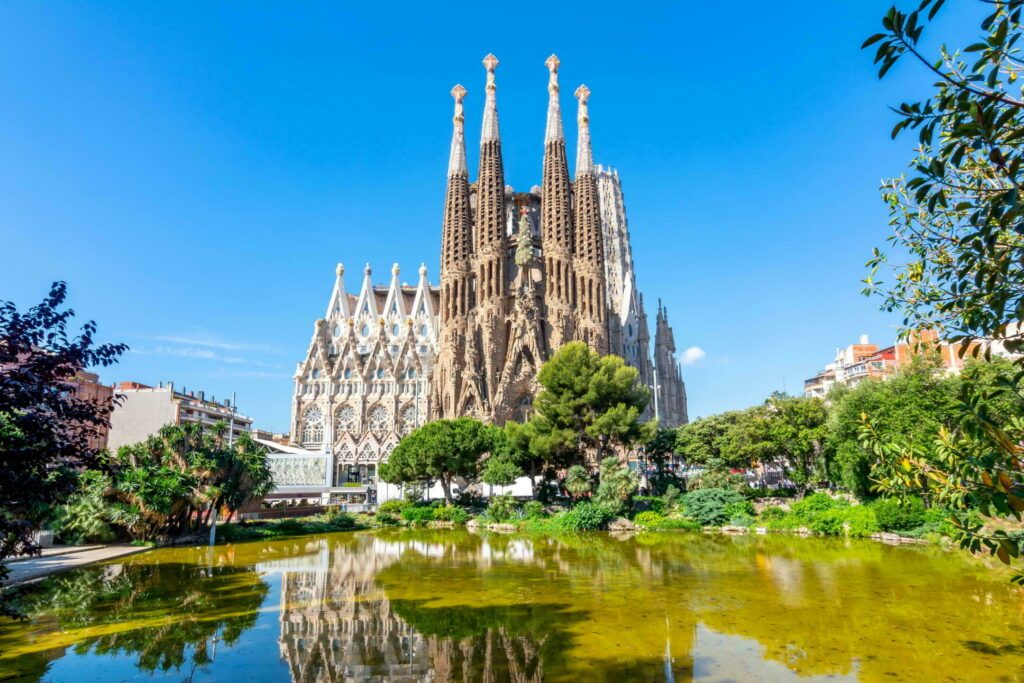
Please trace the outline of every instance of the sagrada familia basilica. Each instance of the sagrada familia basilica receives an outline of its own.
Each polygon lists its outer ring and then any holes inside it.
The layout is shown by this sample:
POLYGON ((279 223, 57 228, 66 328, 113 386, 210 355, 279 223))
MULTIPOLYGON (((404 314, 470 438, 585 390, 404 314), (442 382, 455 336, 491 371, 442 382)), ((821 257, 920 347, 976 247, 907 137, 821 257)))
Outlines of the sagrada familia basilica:
POLYGON ((640 381, 651 388, 653 400, 647 414, 669 428, 687 422, 686 395, 666 310, 658 303, 652 363, 650 332, 643 298, 637 289, 621 183, 617 171, 594 164, 590 139, 587 86, 576 88, 578 132, 574 177, 570 173, 560 105, 557 56, 548 57, 549 92, 541 186, 519 193, 505 183, 495 77, 497 58, 486 56, 486 90, 477 179, 471 183, 466 158, 463 105, 467 90, 458 84, 452 91, 455 110, 442 228, 440 287, 430 285, 423 265, 416 286, 401 284, 398 263, 393 266, 389 286, 374 285, 368 264, 357 296, 346 292, 341 264, 324 318, 316 321, 307 357, 297 368, 292 409, 292 452, 274 461, 278 486, 373 484, 376 469, 403 435, 429 419, 470 415, 496 423, 528 418, 537 389, 536 375, 542 363, 564 343, 581 339, 601 354, 616 353, 639 371, 640 381))

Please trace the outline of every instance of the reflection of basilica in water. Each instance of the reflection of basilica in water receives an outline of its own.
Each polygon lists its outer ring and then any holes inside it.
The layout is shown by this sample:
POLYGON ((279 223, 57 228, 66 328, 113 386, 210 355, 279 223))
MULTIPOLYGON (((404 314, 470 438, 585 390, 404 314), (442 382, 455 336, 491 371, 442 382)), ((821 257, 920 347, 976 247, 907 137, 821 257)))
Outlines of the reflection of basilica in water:
MULTIPOLYGON (((257 571, 281 574, 280 635, 281 657, 287 662, 294 681, 317 682, 384 680, 395 683, 419 681, 515 681, 523 683, 545 680, 542 653, 548 634, 536 638, 520 632, 506 622, 507 613, 498 614, 492 625, 481 619, 474 608, 464 610, 468 620, 449 619, 447 609, 441 623, 432 624, 426 613, 432 610, 418 610, 418 601, 390 601, 374 578, 410 553, 426 558, 459 561, 451 546, 420 541, 363 536, 355 544, 330 546, 321 539, 312 554, 258 564, 257 571), (464 633, 447 635, 453 629, 464 633)), ((496 553, 502 557, 528 559, 528 541, 496 553)), ((496 555, 485 543, 471 554, 476 562, 496 555)))

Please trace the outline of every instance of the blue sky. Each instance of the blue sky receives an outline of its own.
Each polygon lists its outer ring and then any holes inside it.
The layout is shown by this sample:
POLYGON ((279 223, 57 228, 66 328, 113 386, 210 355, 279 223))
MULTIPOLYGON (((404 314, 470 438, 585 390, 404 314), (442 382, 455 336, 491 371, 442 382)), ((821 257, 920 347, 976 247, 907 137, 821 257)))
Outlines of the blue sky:
MULTIPOLYGON (((356 289, 367 260, 382 283, 396 260, 410 282, 423 261, 436 283, 453 83, 467 87, 467 144, 474 176, 482 108, 485 53, 498 55, 498 100, 508 183, 523 191, 540 181, 546 98, 546 56, 559 54, 567 138, 575 140, 573 89, 583 81, 591 88, 590 112, 595 161, 619 168, 624 187, 639 280, 652 316, 658 297, 666 303, 680 351, 696 346, 706 355, 684 368, 692 417, 752 405, 778 388, 794 392, 841 346, 863 333, 890 344, 898 321, 859 294, 864 262, 886 236, 886 211, 876 192, 880 179, 902 172, 914 146, 910 138, 888 139, 894 116, 886 106, 927 93, 930 80, 917 66, 903 63, 882 83, 859 44, 877 29, 888 2, 806 2, 783 3, 681 3, 577 8, 564 3, 516 9, 500 2, 467 5, 310 3, 2 3, 0 9, 0 297, 25 307, 42 298, 51 280, 66 279, 80 319, 95 319, 103 340, 127 342, 133 350, 103 374, 102 380, 173 381, 223 398, 237 391, 239 407, 265 429, 287 430, 292 371, 307 349, 314 319, 323 314, 339 260, 348 266, 347 287, 356 289)), ((959 7, 944 10, 936 36, 975 18, 959 7)))

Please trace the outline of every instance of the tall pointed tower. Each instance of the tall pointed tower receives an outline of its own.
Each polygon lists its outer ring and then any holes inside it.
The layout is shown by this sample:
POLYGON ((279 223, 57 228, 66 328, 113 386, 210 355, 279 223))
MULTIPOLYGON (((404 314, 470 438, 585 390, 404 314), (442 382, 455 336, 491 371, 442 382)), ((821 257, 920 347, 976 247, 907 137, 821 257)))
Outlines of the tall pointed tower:
POLYGON ((607 354, 609 349, 603 236, 597 182, 592 155, 589 126, 588 101, 590 90, 582 84, 575 92, 578 103, 578 135, 576 172, 573 190, 574 218, 574 266, 578 336, 600 354, 607 354))
POLYGON ((442 234, 441 273, 441 304, 439 313, 441 332, 440 352, 432 385, 432 403, 439 415, 448 416, 458 411, 457 402, 463 392, 462 366, 465 356, 470 290, 471 260, 473 251, 471 203, 465 145, 463 101, 467 92, 463 86, 457 84, 451 92, 455 105, 442 234))
POLYGON ((466 354, 466 376, 478 382, 476 389, 463 392, 458 414, 485 417, 490 414, 492 399, 506 351, 505 315, 506 279, 505 257, 507 216, 503 162, 496 99, 495 70, 499 62, 491 53, 483 61, 487 76, 485 105, 480 146, 479 170, 476 184, 474 238, 474 251, 470 290, 470 337, 466 354))
POLYGON ((556 55, 551 55, 545 63, 549 70, 549 96, 543 166, 541 206, 541 230, 544 259, 546 288, 544 294, 545 311, 549 330, 549 348, 553 352, 565 343, 575 338, 574 310, 576 306, 576 282, 573 272, 574 238, 571 189, 559 98, 558 69, 560 63, 556 55))
POLYGON ((673 332, 668 322, 667 309, 662 306, 659 299, 656 323, 655 342, 655 390, 657 394, 657 409, 660 425, 669 428, 677 427, 687 422, 686 395, 679 364, 675 357, 676 349, 673 332))

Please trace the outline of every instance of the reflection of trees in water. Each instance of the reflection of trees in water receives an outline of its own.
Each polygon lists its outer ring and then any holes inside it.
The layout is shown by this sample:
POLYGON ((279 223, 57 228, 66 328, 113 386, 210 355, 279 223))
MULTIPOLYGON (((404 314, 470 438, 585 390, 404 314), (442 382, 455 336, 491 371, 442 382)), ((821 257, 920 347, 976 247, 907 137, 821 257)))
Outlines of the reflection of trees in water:
POLYGON ((211 661, 218 640, 231 645, 255 623, 258 610, 267 595, 268 587, 251 569, 223 566, 211 568, 181 563, 153 564, 140 563, 93 568, 48 579, 40 591, 34 593, 27 605, 30 615, 66 632, 102 633, 83 637, 74 644, 75 653, 118 654, 137 656, 136 666, 145 671, 178 669, 188 662, 201 667, 211 661))

